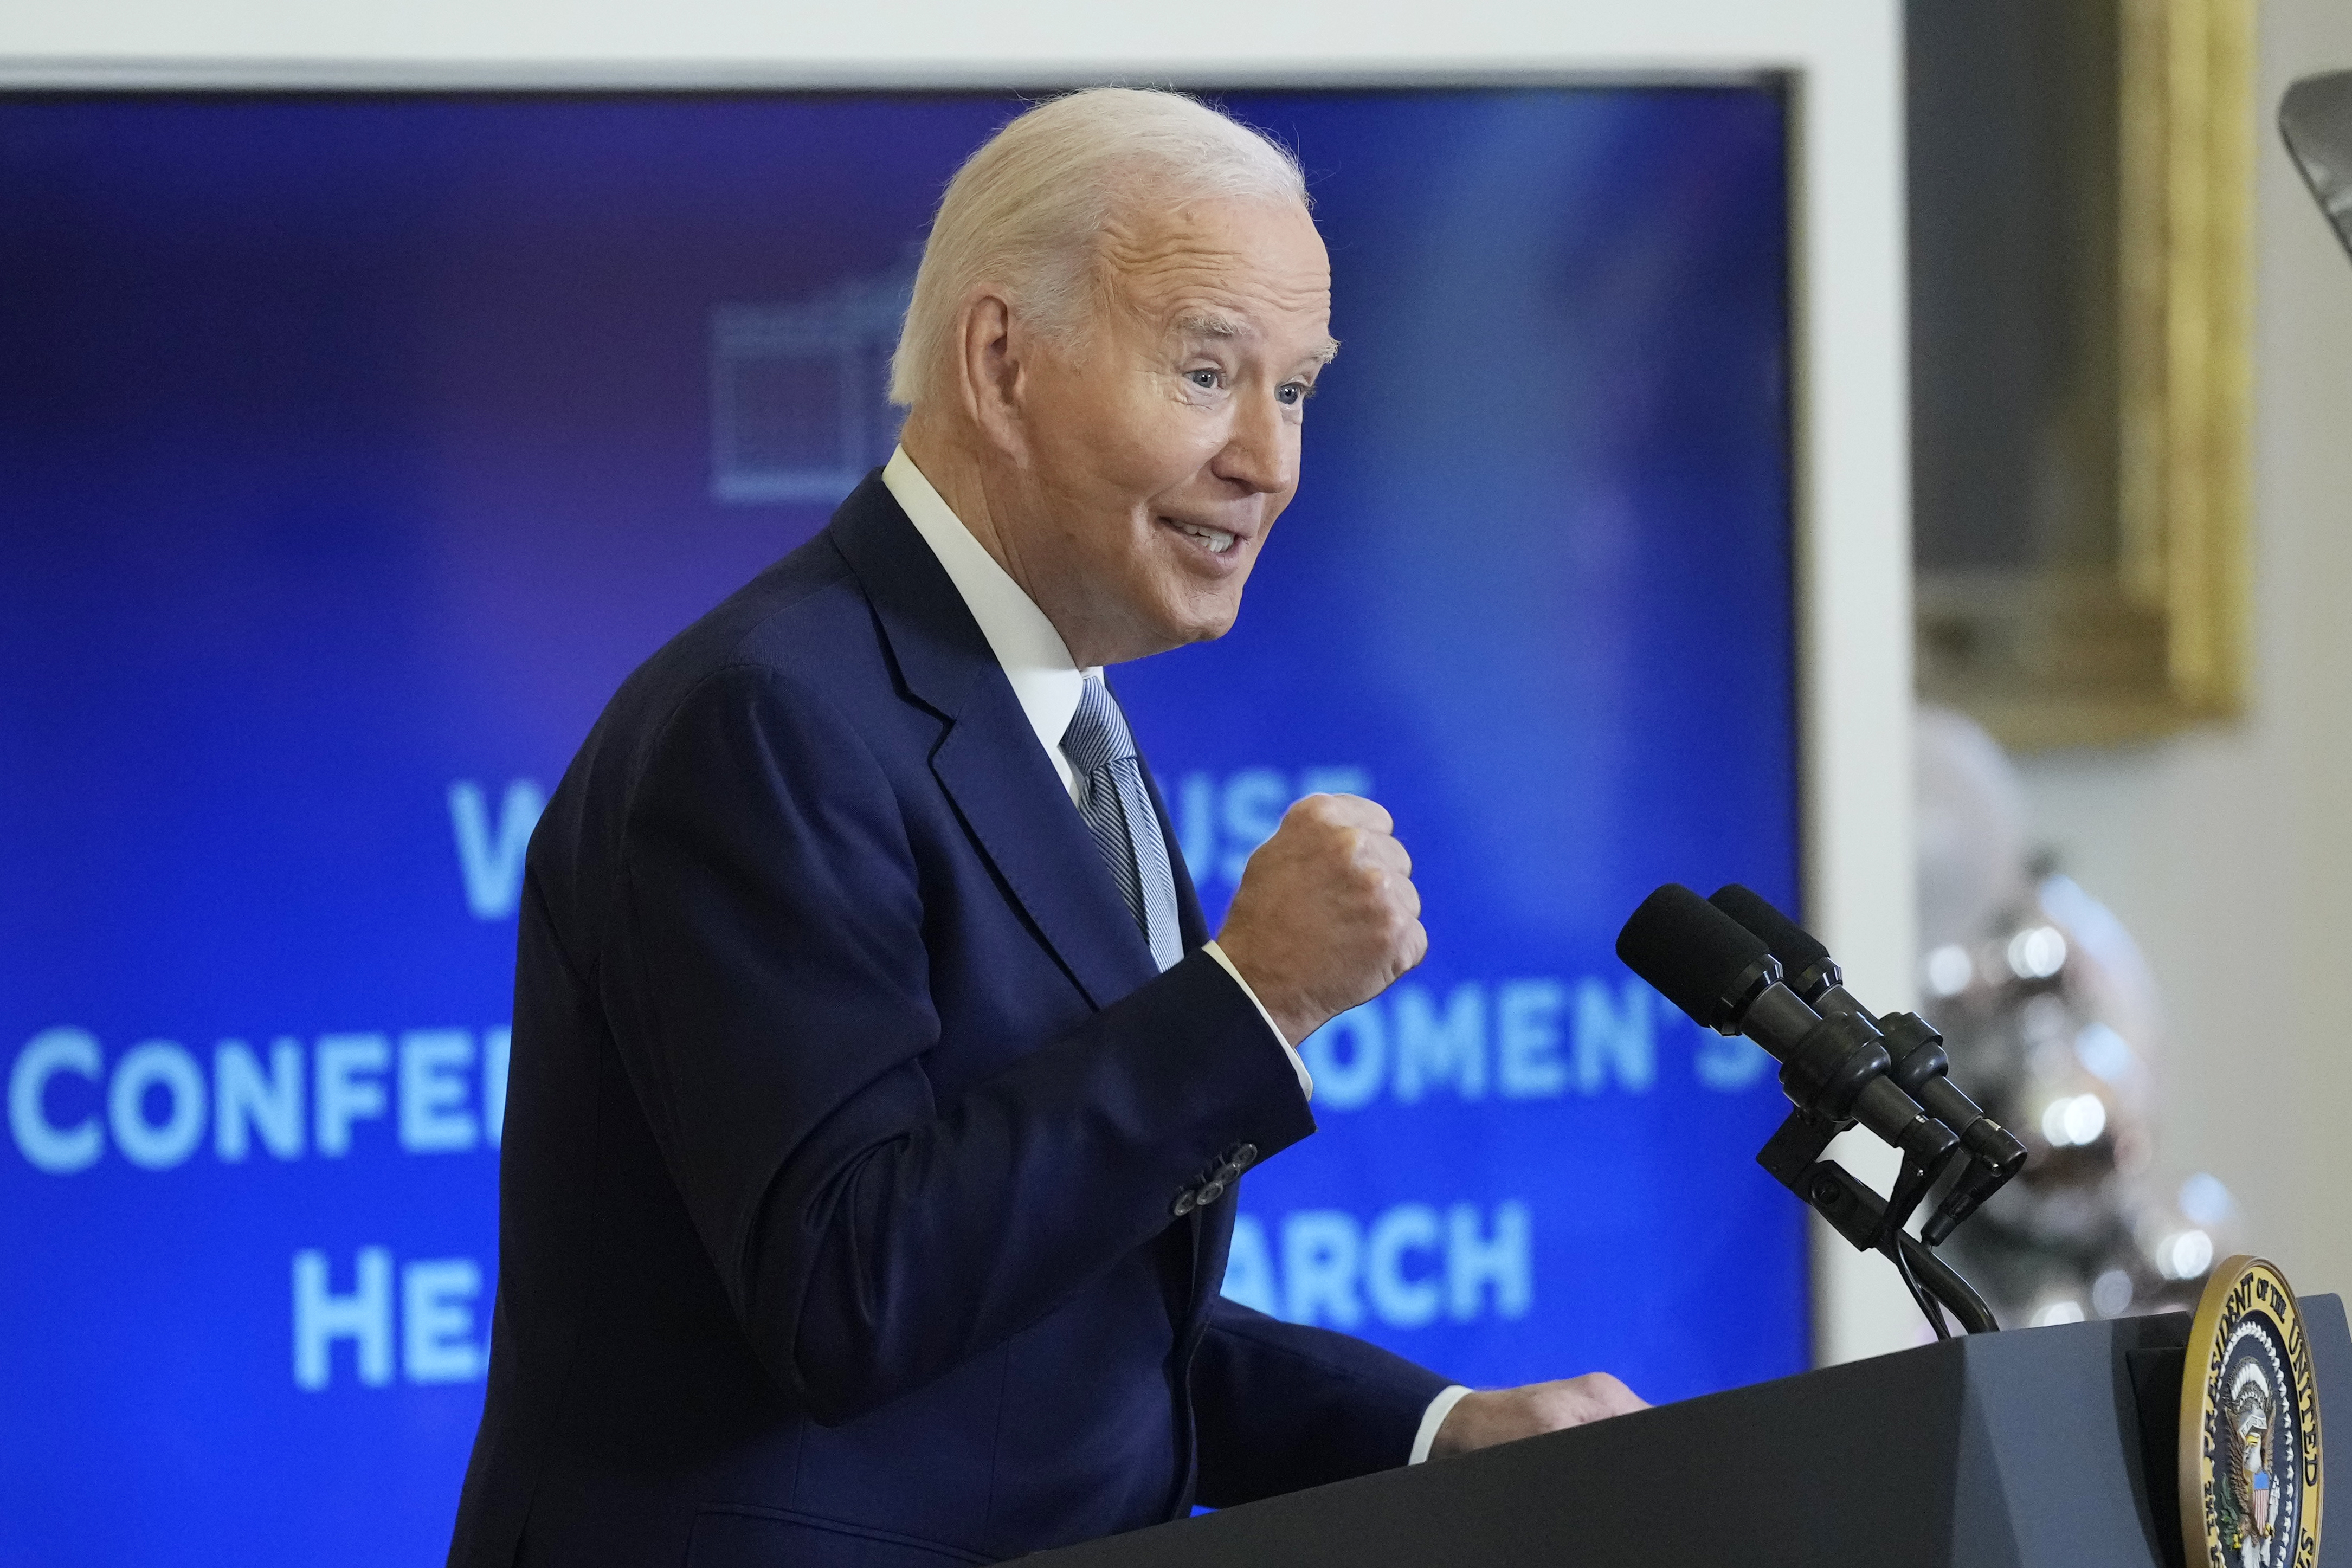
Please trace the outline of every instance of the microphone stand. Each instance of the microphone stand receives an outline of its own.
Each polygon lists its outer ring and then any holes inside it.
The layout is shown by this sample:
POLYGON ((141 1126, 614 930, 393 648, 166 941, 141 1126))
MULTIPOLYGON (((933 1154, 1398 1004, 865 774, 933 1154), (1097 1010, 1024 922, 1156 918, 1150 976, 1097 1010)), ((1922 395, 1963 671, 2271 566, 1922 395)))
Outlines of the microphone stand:
POLYGON ((1937 1305, 1940 1304, 1969 1333, 1998 1332, 2000 1324, 1982 1299, 1966 1281, 1904 1228, 1940 1171, 1907 1159, 1890 1202, 1836 1163, 1822 1156, 1841 1128, 1801 1107, 1793 1111, 1757 1156, 1760 1166, 1830 1223, 1856 1250, 1877 1250, 1888 1256, 1940 1340, 1950 1336, 1937 1305))
POLYGON ((1978 1293, 1905 1228, 1936 1181, 1958 1158, 1970 1164, 1927 1230, 1938 1240, 2024 1162, 2024 1148, 1946 1082, 1940 1035, 1904 1014, 1905 1059, 1898 1066, 1881 1024, 1845 991, 1825 948, 1751 891, 1732 884, 1708 902, 1680 883, 1656 888, 1622 927, 1615 948, 1622 960, 1704 1028, 1748 1037, 1781 1065, 1778 1082, 1795 1109, 1757 1157, 1767 1171, 1821 1215, 1856 1249, 1885 1253, 1939 1338, 1949 1338, 1947 1310, 1970 1333, 1997 1332, 1999 1324, 1978 1293), (1902 1171, 1886 1200, 1823 1155, 1836 1134, 1859 1123, 1902 1154, 1902 1171), (1773 936, 1798 965, 1795 988, 1787 982, 1773 936), (1912 1097, 1918 1089, 1943 1115, 1912 1097))

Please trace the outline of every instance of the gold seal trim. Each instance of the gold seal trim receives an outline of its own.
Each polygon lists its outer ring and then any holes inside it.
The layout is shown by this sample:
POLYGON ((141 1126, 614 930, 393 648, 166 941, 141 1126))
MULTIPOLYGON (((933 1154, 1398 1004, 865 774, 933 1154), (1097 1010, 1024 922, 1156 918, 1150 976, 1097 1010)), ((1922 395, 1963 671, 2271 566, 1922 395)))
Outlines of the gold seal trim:
POLYGON ((2279 1270, 2266 1260, 2242 1255, 2224 1260, 2209 1279, 2195 1315, 2184 1363, 2178 1449, 2182 1533, 2187 1562, 2196 1568, 2318 1568, 2324 1488, 2323 1432, 2309 1343, 2294 1292, 2279 1270))

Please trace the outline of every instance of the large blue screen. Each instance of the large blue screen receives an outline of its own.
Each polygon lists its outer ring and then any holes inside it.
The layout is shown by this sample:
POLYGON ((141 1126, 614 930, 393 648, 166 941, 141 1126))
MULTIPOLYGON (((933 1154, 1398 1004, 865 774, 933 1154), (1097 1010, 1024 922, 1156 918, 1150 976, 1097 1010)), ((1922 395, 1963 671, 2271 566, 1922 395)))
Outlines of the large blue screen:
MULTIPOLYGON (((518 878, 538 806, 617 682, 668 635, 813 530, 893 439, 879 378, 930 205, 952 169, 1019 103, 975 94, 27 98, 0 100, 0 1063, 9 1092, 0 1200, 0 1562, 429 1563, 441 1554, 483 1390, 518 878)), ((1433 947, 1421 971, 1307 1043, 1323 1132, 1249 1178, 1227 1291, 1280 1314, 1351 1328, 1465 1381, 1494 1384, 1606 1367, 1661 1400, 1798 1370, 1808 1348, 1801 1212, 1751 1162, 1781 1109, 1761 1055, 1693 1030, 1613 961, 1615 925, 1655 882, 1744 880, 1783 900, 1797 885, 1784 104, 1769 85, 1244 93, 1223 101, 1300 151, 1333 257, 1339 356, 1309 413, 1305 486, 1271 540, 1233 635, 1117 674, 1213 918, 1247 853, 1300 792, 1352 789, 1388 804, 1415 857, 1433 947)))

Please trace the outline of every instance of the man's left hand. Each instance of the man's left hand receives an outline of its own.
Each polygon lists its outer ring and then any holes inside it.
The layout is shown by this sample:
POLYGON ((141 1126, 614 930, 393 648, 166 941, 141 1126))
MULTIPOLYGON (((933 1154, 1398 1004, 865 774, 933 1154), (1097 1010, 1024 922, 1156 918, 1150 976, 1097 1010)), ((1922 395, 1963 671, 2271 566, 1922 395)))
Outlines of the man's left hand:
POLYGON ((1590 1373, 1580 1377, 1466 1394, 1446 1416, 1431 1444, 1432 1458, 1580 1426, 1649 1407, 1618 1378, 1605 1373, 1590 1373))

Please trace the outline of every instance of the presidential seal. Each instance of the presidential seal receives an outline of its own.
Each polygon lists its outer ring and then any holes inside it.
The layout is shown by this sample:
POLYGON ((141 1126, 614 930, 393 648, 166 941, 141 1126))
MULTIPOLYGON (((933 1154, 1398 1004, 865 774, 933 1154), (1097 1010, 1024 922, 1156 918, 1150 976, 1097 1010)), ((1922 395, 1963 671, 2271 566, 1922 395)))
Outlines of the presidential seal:
POLYGON ((2317 1568, 2323 1494, 2322 1433, 2315 1381, 2303 1322, 2291 1290, 2276 1268, 2265 1260, 2240 1255, 2216 1267, 2200 1301, 2187 1349, 2181 1397, 2179 1454, 2183 1541, 2192 1568, 2317 1568))

